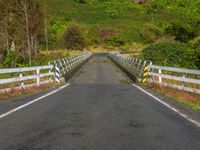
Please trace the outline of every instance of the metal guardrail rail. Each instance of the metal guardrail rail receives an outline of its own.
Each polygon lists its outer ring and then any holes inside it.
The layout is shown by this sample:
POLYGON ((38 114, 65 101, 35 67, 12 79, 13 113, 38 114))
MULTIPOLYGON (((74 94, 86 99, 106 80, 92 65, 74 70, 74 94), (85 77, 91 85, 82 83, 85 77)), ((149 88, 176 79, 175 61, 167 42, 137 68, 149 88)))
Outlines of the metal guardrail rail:
POLYGON ((0 79, 0 92, 8 92, 12 90, 13 89, 24 89, 27 87, 31 87, 35 86, 39 87, 42 83, 43 84, 55 81, 60 82, 61 82, 61 78, 68 72, 72 71, 88 59, 90 58, 91 54, 92 53, 85 53, 81 55, 72 56, 61 59, 58 59, 48 63, 50 64, 46 66, 28 67, 20 68, 0 69, 0 76, 6 76, 1 78, 0 79), (14 85, 9 85, 12 84, 14 85))
POLYGON ((117 52, 111 52, 113 53, 109 53, 109 56, 112 60, 123 68, 135 77, 136 77, 137 81, 141 81, 145 80, 146 76, 144 76, 144 74, 146 69, 146 67, 148 71, 148 66, 152 64, 152 62, 150 61, 148 61, 132 57, 123 55, 124 54, 120 54, 117 52))
POLYGON ((55 80, 58 82, 60 82, 66 74, 71 72, 73 71, 82 64, 90 58, 92 54, 88 52, 86 53, 85 53, 81 55, 70 56, 65 58, 59 59, 52 61, 49 62, 49 65, 53 65, 54 66, 54 70, 53 70, 55 73, 55 80))
POLYGON ((138 81, 145 81, 152 82, 162 85, 160 86, 165 86, 178 89, 180 90, 198 94, 200 94, 200 70, 193 70, 189 69, 177 68, 161 66, 157 66, 153 65, 150 61, 147 61, 132 57, 129 56, 129 57, 122 55, 117 52, 109 53, 109 57, 118 64, 126 70, 133 75, 138 78, 138 81), (143 78, 147 76, 147 80, 143 78), (147 71, 145 74, 145 69, 147 69, 147 71))

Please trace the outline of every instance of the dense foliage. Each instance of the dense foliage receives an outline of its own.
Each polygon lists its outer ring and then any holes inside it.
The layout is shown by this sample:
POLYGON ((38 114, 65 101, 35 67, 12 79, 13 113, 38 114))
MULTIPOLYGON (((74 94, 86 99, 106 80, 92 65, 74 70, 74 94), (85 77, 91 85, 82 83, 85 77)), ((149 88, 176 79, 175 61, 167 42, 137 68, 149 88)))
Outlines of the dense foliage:
POLYGON ((64 33, 64 42, 67 49, 77 49, 81 50, 85 48, 86 44, 86 42, 81 30, 79 26, 73 25, 71 26, 69 26, 64 33))
POLYGON ((23 60, 29 59, 29 62, 31 66, 31 61, 37 54, 39 45, 38 45, 41 40, 41 38, 43 34, 43 24, 44 14, 42 10, 42 5, 39 1, 35 0, 0 0, 0 42, 1 40, 0 47, 0 53, 2 58, 1 62, 3 62, 3 64, 10 64, 10 66, 14 67, 21 62, 22 63, 26 63, 23 60), (17 59, 14 64, 12 61, 14 60, 8 61, 13 57, 17 59), (16 61, 18 60, 19 57, 21 61, 16 61), (22 56, 23 59, 21 59, 22 56))
POLYGON ((167 65, 171 66, 175 66, 179 67, 183 65, 186 62, 183 62, 184 55, 186 54, 187 50, 187 48, 180 43, 176 42, 167 42, 165 43, 153 44, 143 50, 143 55, 146 59, 151 60, 154 64, 167 66, 167 65))
MULTIPOLYGON (((200 34, 200 0, 124 0, 39 0, 0 0, 0 9, 1 13, 0 18, 3 29, 0 33, 1 40, 0 41, 0 46, 1 50, 4 49, 0 55, 0 62, 5 61, 6 56, 5 49, 9 50, 13 41, 15 42, 17 55, 22 56, 25 63, 28 59, 37 58, 39 46, 43 49, 45 48, 45 35, 44 28, 46 22, 48 27, 46 27, 48 36, 48 43, 49 49, 83 49, 86 44, 90 46, 96 46, 100 45, 106 47, 114 47, 123 50, 127 50, 134 49, 133 45, 142 45, 139 47, 147 47, 144 51, 144 56, 148 59, 154 59, 155 52, 152 48, 162 48, 165 54, 168 50, 171 58, 176 58, 179 54, 181 55, 180 59, 176 65, 182 67, 199 68, 199 51, 198 38, 200 34), (22 7, 18 3, 21 2, 30 2, 31 4, 28 9, 29 29, 29 37, 27 40, 26 19, 25 21, 22 7), (70 24, 75 24, 79 27, 70 27, 69 29, 70 24), (183 54, 181 51, 183 49, 178 50, 179 47, 185 49, 183 54), (147 48, 149 51, 148 51, 151 55, 146 54, 147 48), (37 50, 35 50, 34 45, 37 45, 37 50), (8 35, 6 34, 5 30, 8 30, 8 35), (77 45, 74 45, 78 39, 77 45), (183 63, 188 61, 192 63, 183 63), (27 52, 29 48, 31 52, 27 52)), ((161 60, 167 60, 165 65, 173 65, 175 60, 167 59, 167 55, 159 54, 163 57, 161 60)), ((159 62, 154 62, 159 64, 159 62)))

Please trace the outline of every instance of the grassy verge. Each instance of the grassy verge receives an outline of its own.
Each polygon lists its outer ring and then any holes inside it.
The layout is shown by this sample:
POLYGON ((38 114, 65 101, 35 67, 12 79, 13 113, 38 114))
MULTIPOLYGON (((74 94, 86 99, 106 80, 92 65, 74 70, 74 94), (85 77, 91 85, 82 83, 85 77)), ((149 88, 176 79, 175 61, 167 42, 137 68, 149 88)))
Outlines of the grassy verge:
POLYGON ((179 102, 180 103, 185 105, 188 106, 194 110, 196 110, 200 111, 200 95, 198 94, 191 93, 183 91, 177 90, 172 88, 161 86, 157 84, 149 83, 148 82, 145 86, 149 88, 170 98, 179 102))
POLYGON ((27 88, 23 90, 15 90, 13 89, 12 91, 3 93, 0 93, 0 101, 3 100, 9 99, 15 97, 21 96, 23 95, 27 95, 31 93, 32 94, 39 93, 51 88, 54 88, 60 86, 60 84, 54 83, 47 83, 49 84, 44 84, 39 87, 34 86, 34 87, 27 88))

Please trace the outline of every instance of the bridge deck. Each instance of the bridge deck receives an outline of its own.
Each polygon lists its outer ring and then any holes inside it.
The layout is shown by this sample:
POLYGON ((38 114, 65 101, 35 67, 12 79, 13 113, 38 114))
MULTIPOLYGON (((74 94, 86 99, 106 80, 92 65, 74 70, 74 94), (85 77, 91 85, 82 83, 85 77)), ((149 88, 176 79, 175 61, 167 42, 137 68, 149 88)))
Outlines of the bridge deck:
MULTIPOLYGON (((1 119, 0 120, 0 150, 135 150, 167 150, 171 149, 184 150, 198 150, 200 146, 200 129, 188 121, 156 101, 128 83, 128 79, 124 73, 118 68, 107 58, 103 56, 95 56, 80 69, 70 81, 71 85, 54 94, 39 101, 1 119)), ((0 109, 5 110, 6 104, 17 106, 17 102, 0 102, 0 109)), ((21 98, 23 102, 33 99, 33 97, 21 98)))

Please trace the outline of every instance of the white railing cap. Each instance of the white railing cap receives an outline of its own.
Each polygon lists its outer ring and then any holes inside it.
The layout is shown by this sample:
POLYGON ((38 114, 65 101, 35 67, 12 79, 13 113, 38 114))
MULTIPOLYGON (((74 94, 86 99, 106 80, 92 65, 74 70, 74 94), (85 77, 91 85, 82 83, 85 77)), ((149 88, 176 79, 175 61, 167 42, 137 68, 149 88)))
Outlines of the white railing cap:
POLYGON ((19 73, 23 72, 34 71, 38 69, 42 70, 47 69, 52 69, 53 67, 53 65, 48 65, 46 66, 41 66, 31 67, 17 68, 2 69, 0 69, 0 74, 13 73, 19 73))
POLYGON ((184 73, 191 74, 195 74, 200 75, 200 70, 185 69, 181 68, 170 67, 160 66, 150 65, 150 68, 153 69, 159 69, 167 71, 175 72, 184 73))

